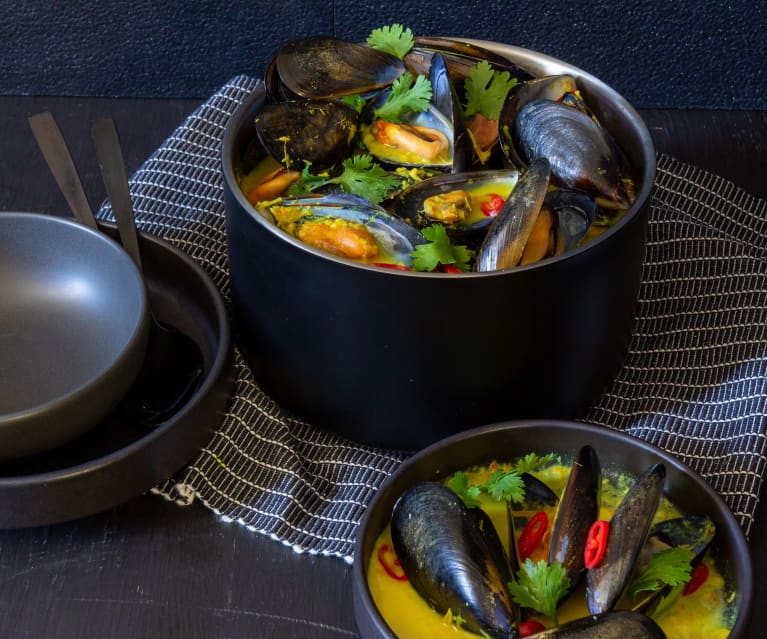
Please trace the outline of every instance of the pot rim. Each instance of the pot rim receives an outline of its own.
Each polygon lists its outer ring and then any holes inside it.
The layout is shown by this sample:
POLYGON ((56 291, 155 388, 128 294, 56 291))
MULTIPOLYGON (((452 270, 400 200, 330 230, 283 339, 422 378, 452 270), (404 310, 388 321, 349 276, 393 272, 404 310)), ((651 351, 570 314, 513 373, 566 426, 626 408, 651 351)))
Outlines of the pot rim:
MULTIPOLYGON (((549 419, 531 419, 500 422, 477 427, 444 438, 417 452, 402 463, 384 482, 368 504, 358 527, 352 563, 352 583, 355 617, 358 627, 362 628, 360 618, 377 632, 380 639, 397 639, 374 603, 367 581, 367 566, 369 557, 365 553, 366 538, 372 535, 378 536, 379 530, 371 531, 372 522, 387 501, 395 499, 391 492, 401 481, 409 485, 424 478, 427 473, 423 466, 438 467, 438 476, 443 477, 466 466, 445 456, 451 452, 467 450, 472 441, 499 436, 504 432, 545 428, 555 431, 568 431, 578 434, 585 444, 595 437, 604 445, 608 442, 617 441, 665 465, 692 482, 723 521, 731 547, 728 557, 733 567, 732 578, 738 577, 744 588, 735 592, 738 603, 738 615, 729 635, 731 639, 739 638, 747 628, 753 596, 753 570, 750 550, 741 526, 719 493, 700 475, 675 456, 645 440, 634 437, 624 432, 583 422, 549 419), (414 474, 418 477, 407 479, 414 474)), ((488 449, 487 460, 493 458, 493 452, 488 449)), ((665 493, 671 479, 667 473, 665 493)), ((612 462, 608 461, 602 465, 609 468, 612 462)))
POLYGON ((452 274, 447 278, 441 273, 399 270, 375 266, 336 256, 306 244, 282 230, 258 213, 242 192, 235 176, 233 157, 236 141, 248 113, 256 102, 266 98, 265 86, 262 81, 236 110, 226 125, 221 152, 223 172, 225 184, 242 209, 282 241, 288 242, 298 249, 339 266, 348 266, 387 277, 434 278, 447 281, 462 278, 482 278, 503 277, 513 273, 540 269, 573 259, 607 242, 638 217, 649 203, 655 179, 656 167, 655 147, 649 132, 642 118, 623 96, 601 80, 584 70, 551 56, 518 46, 477 39, 451 36, 443 39, 465 42, 486 48, 507 58, 535 76, 567 73, 575 77, 579 87, 588 95, 595 93, 600 94, 614 105, 622 120, 629 122, 638 135, 643 163, 638 194, 628 211, 614 224, 598 237, 561 255, 548 258, 539 262, 510 269, 485 272, 465 272, 452 274))

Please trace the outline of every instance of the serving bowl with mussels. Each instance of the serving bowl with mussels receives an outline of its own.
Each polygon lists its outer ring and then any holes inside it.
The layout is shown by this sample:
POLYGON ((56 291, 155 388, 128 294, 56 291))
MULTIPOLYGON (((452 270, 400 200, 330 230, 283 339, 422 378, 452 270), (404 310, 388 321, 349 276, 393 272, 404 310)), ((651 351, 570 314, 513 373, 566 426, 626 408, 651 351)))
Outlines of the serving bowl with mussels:
POLYGON ((412 36, 411 30, 395 25, 374 30, 364 44, 317 36, 284 44, 267 67, 263 83, 248 97, 228 123, 222 151, 234 326, 243 352, 261 385, 281 404, 299 416, 358 441, 393 448, 417 448, 476 424, 521 417, 573 418, 582 415, 611 381, 626 355, 634 318, 655 165, 654 145, 641 118, 619 94, 585 71, 536 52, 493 42, 412 36))
POLYGON ((516 421, 476 428, 435 443, 408 459, 383 485, 369 505, 357 535, 353 570, 354 610, 361 636, 373 639, 465 638, 628 639, 733 639, 743 635, 752 599, 752 571, 747 543, 735 517, 717 493, 698 474, 664 451, 623 433, 572 421, 516 421))

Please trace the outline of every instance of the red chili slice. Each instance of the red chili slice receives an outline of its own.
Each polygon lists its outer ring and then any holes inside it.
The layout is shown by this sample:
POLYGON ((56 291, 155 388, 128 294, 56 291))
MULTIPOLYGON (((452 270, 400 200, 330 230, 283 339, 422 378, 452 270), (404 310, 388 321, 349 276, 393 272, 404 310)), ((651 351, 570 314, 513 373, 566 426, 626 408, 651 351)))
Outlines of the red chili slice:
POLYGON ((542 541, 548 527, 548 517, 545 512, 541 511, 535 514, 527 523, 521 534, 517 544, 520 561, 524 562, 529 557, 542 541))
POLYGON ((377 556, 379 562, 390 577, 398 581, 407 581, 407 577, 401 567, 400 561, 394 555, 393 550, 391 553, 388 544, 381 544, 378 549, 377 556), (393 560, 390 560, 390 556, 394 556, 393 560))
POLYGON ((609 522, 602 520, 597 520, 592 525, 589 530, 584 550, 584 554, 585 568, 590 569, 595 568, 603 559, 605 553, 609 532, 609 522))
POLYGON ((543 624, 536 620, 527 620, 519 623, 518 629, 520 637, 527 637, 538 632, 545 630, 546 628, 543 624))
POLYGON ((709 569, 705 564, 701 563, 694 568, 689 582, 684 587, 683 592, 683 596, 689 596, 699 589, 700 586, 708 579, 709 573, 709 569))
POLYGON ((400 264, 380 262, 370 262, 370 265, 399 270, 411 271, 413 268, 400 264))
POLYGON ((480 205, 480 209, 485 216, 496 216, 500 211, 504 204, 504 200, 499 194, 490 194, 488 199, 480 205))
POLYGON ((441 264, 440 266, 440 270, 445 273, 462 273, 461 269, 453 265, 449 264, 441 264))

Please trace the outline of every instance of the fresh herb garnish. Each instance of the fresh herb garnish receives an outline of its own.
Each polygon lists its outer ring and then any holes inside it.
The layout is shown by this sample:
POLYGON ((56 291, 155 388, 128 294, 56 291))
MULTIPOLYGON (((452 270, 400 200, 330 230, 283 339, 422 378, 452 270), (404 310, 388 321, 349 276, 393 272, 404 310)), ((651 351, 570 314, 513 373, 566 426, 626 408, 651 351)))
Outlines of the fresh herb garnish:
POLYGON ((691 564, 694 554, 689 548, 681 547, 674 547, 653 555, 647 566, 631 583, 628 590, 629 595, 634 598, 639 592, 656 591, 667 585, 674 587, 686 583, 690 578, 692 570, 691 564))
POLYGON ((518 473, 534 473, 539 471, 553 462, 559 459, 557 455, 553 453, 549 453, 543 456, 539 456, 535 453, 530 452, 516 462, 515 468, 518 473))
POLYGON ((289 193, 293 195, 305 194, 328 184, 337 184, 346 192, 365 197, 376 203, 381 202, 390 192, 398 187, 401 179, 386 172, 379 164, 375 163, 370 155, 354 155, 342 162, 343 171, 337 176, 331 177, 327 172, 315 175, 310 172, 308 165, 304 167, 301 178, 289 188, 289 193))
POLYGON ((341 100, 360 114, 365 104, 365 100, 361 95, 355 94, 356 95, 343 96, 341 100))
POLYGON ((484 484, 484 488, 492 497, 498 501, 512 501, 516 503, 520 503, 524 501, 525 493, 525 488, 521 475, 517 469, 510 471, 504 471, 499 469, 494 471, 484 484))
POLYGON ((467 117, 479 112, 489 120, 497 120, 499 116, 509 90, 517 84, 517 79, 510 76, 508 71, 495 71, 485 59, 471 69, 465 83, 466 103, 463 114, 467 117))
POLYGON ((476 507, 480 505, 479 497, 482 489, 478 486, 469 484, 467 475, 462 471, 457 471, 447 482, 447 486, 457 494, 468 508, 476 507))
POLYGON ((368 45, 377 50, 385 52, 395 56, 401 59, 413 48, 414 44, 413 34, 410 28, 404 28, 399 24, 392 24, 392 25, 374 29, 367 38, 368 45))
POLYGON ((510 593, 513 599, 518 605, 535 610, 549 617, 558 625, 557 612, 557 605, 560 599, 568 593, 570 586, 570 580, 567 576, 563 565, 558 561, 550 565, 542 559, 535 563, 528 558, 517 573, 517 581, 508 583, 510 593))
POLYGON ((386 102, 379 108, 375 110, 375 116, 389 122, 399 122, 402 116, 409 112, 422 112, 429 108, 432 92, 431 83, 426 76, 419 75, 415 80, 411 73, 405 72, 394 81, 386 102))
POLYGON ((451 242, 443 225, 439 224, 434 224, 421 230, 423 234, 429 242, 416 246, 412 253, 414 269, 421 271, 433 271, 439 265, 454 265, 463 271, 467 271, 473 255, 472 251, 461 245, 455 247, 451 242))

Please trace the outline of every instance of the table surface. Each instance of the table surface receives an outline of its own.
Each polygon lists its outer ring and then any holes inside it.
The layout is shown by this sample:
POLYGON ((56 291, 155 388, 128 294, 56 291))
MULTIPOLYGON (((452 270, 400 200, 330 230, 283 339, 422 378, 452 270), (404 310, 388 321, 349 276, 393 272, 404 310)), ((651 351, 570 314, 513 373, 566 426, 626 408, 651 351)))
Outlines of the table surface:
MULTIPOLYGON (((45 638, 136 637, 303 637, 317 639, 357 637, 351 602, 351 568, 340 559, 296 554, 292 549, 234 523, 225 523, 199 504, 181 508, 149 493, 106 512, 68 523, 29 529, 0 531, 0 636, 45 638)), ((0 209, 63 214, 69 211, 32 139, 26 117, 41 110, 53 111, 69 144, 94 209, 106 197, 88 131, 92 118, 112 114, 122 135, 128 173, 132 173, 200 102, 196 100, 173 100, 0 96, 0 209)), ((767 198, 767 112, 641 110, 658 150, 723 176, 757 196, 767 198)), ((767 589, 767 507, 762 503, 750 536, 757 594, 767 589)), ((763 637, 767 608, 755 603, 746 638, 763 637)))

